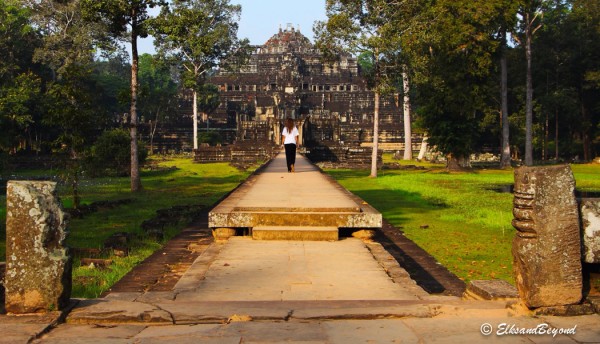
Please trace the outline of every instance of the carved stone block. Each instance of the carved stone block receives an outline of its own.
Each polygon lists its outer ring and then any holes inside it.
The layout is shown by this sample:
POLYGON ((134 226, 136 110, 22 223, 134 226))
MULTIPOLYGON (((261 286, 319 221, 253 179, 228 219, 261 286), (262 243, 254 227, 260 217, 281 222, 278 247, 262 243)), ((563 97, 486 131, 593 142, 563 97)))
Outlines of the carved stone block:
POLYGON ((598 198, 593 199, 590 198, 586 199, 582 199, 580 208, 581 212, 582 228, 583 235, 584 261, 587 263, 600 263, 600 199, 598 198))
POLYGON ((56 183, 52 182, 17 181, 9 181, 7 187, 7 200, 6 255, 7 261, 5 278, 6 300, 6 312, 17 314, 43 312, 61 309, 68 305, 71 291, 71 261, 64 243, 67 234, 65 214, 62 210, 60 203, 56 196, 56 183))
POLYGON ((516 283, 520 296, 529 308, 575 304, 582 299, 582 273, 578 208, 574 193, 575 183, 572 172, 568 165, 544 167, 522 167, 515 170, 514 217, 512 224, 517 230, 512 249, 514 262, 513 266, 516 283))
POLYGON ((212 231, 213 237, 218 241, 228 240, 231 237, 236 235, 236 229, 234 228, 230 228, 222 227, 220 228, 214 228, 212 231))

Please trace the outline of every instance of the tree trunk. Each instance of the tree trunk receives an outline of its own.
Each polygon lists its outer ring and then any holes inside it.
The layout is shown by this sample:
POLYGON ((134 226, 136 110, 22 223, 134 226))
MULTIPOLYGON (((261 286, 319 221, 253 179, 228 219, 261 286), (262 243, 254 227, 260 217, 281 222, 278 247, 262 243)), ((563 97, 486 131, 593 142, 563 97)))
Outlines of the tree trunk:
POLYGON ((149 121, 150 127, 150 135, 149 133, 150 141, 150 146, 149 155, 153 155, 153 150, 154 150, 153 146, 153 142, 154 134, 155 123, 152 122, 152 120, 149 121))
POLYGON ((544 111, 545 115, 544 134, 544 138, 542 156, 542 160, 546 160, 549 159, 547 149, 548 151, 549 135, 549 119, 548 112, 544 111))
POLYGON ((77 167, 75 167, 75 170, 73 176, 72 184, 73 202, 73 208, 75 209, 79 209, 81 204, 81 200, 79 192, 79 172, 77 167))
POLYGON ((194 90, 193 95, 193 147, 194 151, 198 149, 198 119, 197 98, 197 92, 198 91, 194 90))
POLYGON ((463 169, 460 166, 459 161, 454 155, 450 154, 448 154, 447 157, 447 167, 446 165, 447 170, 454 171, 459 171, 463 169))
POLYGON ((558 144, 559 134, 559 125, 558 114, 558 110, 556 107, 555 112, 555 159, 558 163, 559 155, 559 148, 558 144))
POLYGON ((502 124, 502 147, 500 168, 508 168, 511 164, 511 157, 509 137, 510 137, 510 127, 508 115, 508 102, 507 69, 507 60, 505 46, 506 48, 506 30, 503 30, 500 62, 501 68, 501 102, 502 124))
POLYGON ((153 145, 153 141, 157 128, 159 120, 160 106, 159 106, 158 110, 157 108, 154 124, 151 120, 150 123, 150 155, 153 155, 154 146, 153 145))
POLYGON ((417 161, 422 161, 424 158, 427 151, 427 145, 428 147, 427 140, 427 135, 424 135, 422 141, 417 161))
POLYGON ((412 148, 412 141, 411 118, 410 86, 407 66, 403 65, 402 69, 403 89, 404 94, 403 105, 404 126, 405 146, 403 160, 412 160, 413 155, 412 148))
POLYGON ((138 59, 137 36, 135 28, 133 28, 131 37, 132 53, 131 82, 131 91, 130 126, 131 148, 131 191, 134 192, 140 191, 142 187, 140 178, 139 169, 138 151, 137 128, 138 123, 137 120, 137 109, 138 67, 138 59))
POLYGON ((583 153, 583 160, 587 162, 588 161, 592 160, 591 152, 592 148, 590 131, 590 127, 589 123, 591 122, 589 119, 589 114, 587 108, 584 103, 583 97, 581 97, 581 109, 583 124, 582 133, 583 153))
POLYGON ((379 110, 380 94, 379 90, 376 89, 374 97, 374 107, 373 142, 372 158, 371 167, 371 172, 370 177, 377 178, 377 168, 378 148, 379 114, 379 110))
POLYGON ((528 26, 526 29, 526 44, 525 48, 527 68, 526 71, 526 131, 525 154, 525 165, 529 166, 533 165, 533 155, 532 132, 533 102, 532 70, 532 36, 533 34, 531 26, 532 24, 529 14, 526 18, 528 22, 528 26))
POLYGON ((451 171, 459 171, 471 168, 471 164, 470 159, 468 156, 456 156, 452 154, 448 154, 447 157, 447 169, 451 171))

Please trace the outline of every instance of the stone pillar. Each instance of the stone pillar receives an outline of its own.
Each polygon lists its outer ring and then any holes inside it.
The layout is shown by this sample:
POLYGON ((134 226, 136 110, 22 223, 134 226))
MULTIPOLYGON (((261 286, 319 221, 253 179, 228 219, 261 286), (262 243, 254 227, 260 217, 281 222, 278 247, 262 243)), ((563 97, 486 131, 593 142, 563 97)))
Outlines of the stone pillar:
POLYGON ((514 215, 513 225, 517 230, 513 243, 513 268, 516 284, 521 298, 529 308, 576 304, 582 299, 582 271, 578 208, 574 193, 575 183, 572 172, 568 165, 544 167, 522 167, 515 170, 514 215))
POLYGON ((36 313, 62 309, 68 305, 71 292, 71 261, 64 243, 66 236, 66 219, 56 194, 56 182, 9 181, 7 187, 6 265, 5 281, 6 311, 13 314, 36 313))
POLYGON ((600 263, 600 199, 598 198, 593 199, 589 198, 582 199, 580 208, 581 212, 582 224, 584 256, 584 261, 587 263, 592 263, 596 264, 600 263))

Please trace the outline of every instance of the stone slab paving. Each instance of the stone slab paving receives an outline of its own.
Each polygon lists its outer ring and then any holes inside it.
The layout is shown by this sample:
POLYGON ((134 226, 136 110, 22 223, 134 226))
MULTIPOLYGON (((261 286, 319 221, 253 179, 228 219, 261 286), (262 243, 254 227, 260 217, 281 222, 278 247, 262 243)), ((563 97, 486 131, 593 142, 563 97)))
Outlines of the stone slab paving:
POLYGON ((280 153, 269 163, 247 179, 244 183, 211 211, 209 215, 209 227, 214 228, 224 227, 239 228, 251 228, 257 226, 312 226, 316 225, 355 228, 381 228, 382 217, 380 213, 342 187, 300 154, 296 158, 296 173, 287 173, 285 154, 280 153))
POLYGON ((44 315, 12 316, 0 315, 0 343, 27 343, 48 330, 54 324, 58 323, 58 319, 61 315, 57 312, 52 312, 52 313, 44 315))
POLYGON ((343 190, 330 183, 324 183, 320 172, 317 167, 304 157, 300 155, 296 155, 295 173, 288 173, 285 160, 285 154, 280 153, 272 160, 263 172, 258 175, 251 190, 238 200, 235 206, 242 208, 313 208, 352 209, 357 208, 356 203, 349 199, 343 190))
MULTIPOLYGON (((233 237, 222 249, 207 271, 197 283, 192 289, 180 290, 176 302, 205 301, 244 301, 325 300, 416 300, 428 294, 414 284, 404 285, 395 283, 385 272, 361 240, 353 238, 348 238, 335 242, 285 241, 256 241, 246 237, 233 237)), ((186 274, 196 275, 195 268, 203 271, 203 266, 193 264, 186 274)))
POLYGON ((443 343, 526 343, 530 344, 557 343, 598 343, 600 339, 599 316, 595 315, 563 318, 537 318, 488 315, 481 313, 462 314, 432 318, 380 319, 363 320, 293 321, 268 322, 264 321, 234 322, 222 324, 171 325, 161 326, 125 325, 62 325, 34 342, 59 344, 66 343, 202 343, 316 343, 443 343), (568 329, 577 326, 574 334, 501 334, 501 325, 516 329, 536 329, 543 324, 547 324, 552 327, 568 329), (487 335, 482 334, 482 324, 490 324, 493 333, 487 335))

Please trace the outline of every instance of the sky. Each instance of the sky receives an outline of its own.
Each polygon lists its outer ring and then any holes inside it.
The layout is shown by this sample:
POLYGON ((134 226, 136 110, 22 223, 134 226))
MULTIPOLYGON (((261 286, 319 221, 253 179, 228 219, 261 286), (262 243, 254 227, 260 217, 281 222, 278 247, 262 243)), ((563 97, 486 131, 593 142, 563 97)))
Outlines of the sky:
MULTIPOLYGON (((242 7, 242 13, 238 33, 238 38, 249 38, 251 45, 262 45, 273 35, 277 33, 280 26, 285 28, 288 23, 293 25, 296 30, 299 26, 301 32, 313 42, 313 33, 312 28, 315 20, 325 20, 325 0, 229 0, 233 4, 240 4, 242 7)), ((139 47, 139 53, 155 53, 152 38, 140 40, 139 47)))

